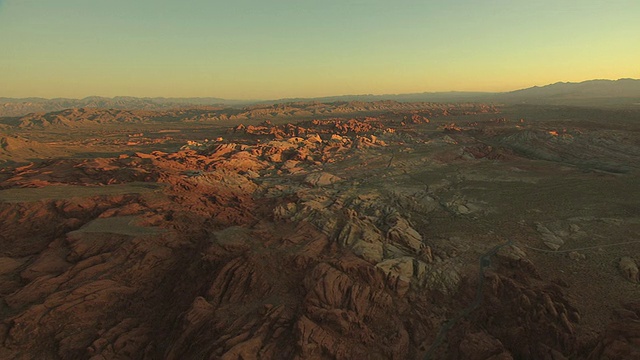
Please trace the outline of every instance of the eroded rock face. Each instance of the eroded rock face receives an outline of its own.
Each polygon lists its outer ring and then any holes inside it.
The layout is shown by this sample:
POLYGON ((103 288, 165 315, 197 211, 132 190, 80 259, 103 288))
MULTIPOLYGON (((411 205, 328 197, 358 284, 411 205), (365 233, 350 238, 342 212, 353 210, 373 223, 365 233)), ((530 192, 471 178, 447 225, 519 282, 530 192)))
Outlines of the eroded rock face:
MULTIPOLYGON (((47 356, 108 358, 117 357, 159 358, 212 357, 227 359, 260 357, 269 358, 314 358, 325 356, 341 359, 364 358, 401 359, 421 356, 443 322, 432 317, 429 296, 455 296, 466 293, 464 263, 453 258, 434 262, 428 240, 403 214, 403 208, 389 207, 390 202, 424 208, 398 193, 346 192, 292 182, 288 191, 281 185, 259 185, 255 179, 269 176, 269 166, 281 159, 266 159, 263 151, 236 145, 218 146, 207 155, 188 150, 173 154, 138 154, 139 166, 152 167, 167 187, 154 192, 35 203, 3 204, 6 222, 15 242, 18 234, 32 234, 33 244, 0 261, 3 280, 1 289, 11 316, 5 319, 2 354, 11 357, 43 354, 47 356), (289 201, 256 201, 257 194, 287 194, 289 201), (41 220, 43 227, 36 229, 12 214, 18 212, 41 220), (33 256, 27 262, 19 256, 33 256)), ((558 327, 538 329, 555 335, 544 343, 550 348, 563 346, 555 339, 571 333, 570 307, 555 294, 525 292, 524 287, 499 274, 489 279, 493 305, 508 309, 502 316, 488 312, 479 318, 499 319, 493 332, 466 336, 457 344, 460 357, 510 356, 514 340, 501 330, 512 316, 531 316, 533 303, 542 302, 549 317, 544 324, 557 321, 558 327), (526 305, 505 305, 514 297, 526 305)))
MULTIPOLYGON (((431 113, 421 110, 397 123, 379 118, 318 120, 284 125, 265 123, 230 130, 262 141, 195 141, 174 152, 140 152, 107 159, 48 161, 2 172, 2 200, 0 204, 0 313, 0 358, 79 358, 352 359, 409 359, 422 357, 483 360, 512 359, 614 358, 633 358, 637 314, 611 324, 606 333, 587 350, 578 338, 582 315, 565 289, 542 277, 526 246, 506 246, 485 259, 484 253, 505 240, 478 219, 494 210, 474 196, 461 195, 460 173, 446 178, 432 172, 400 178, 431 161, 449 158, 465 163, 481 157, 502 162, 504 151, 464 139, 468 126, 448 125, 430 139, 420 139, 421 134, 396 132, 396 128, 429 123, 427 117, 449 111, 444 107, 431 113), (437 146, 438 156, 410 155, 429 145, 437 146), (25 187, 46 195, 35 200, 21 192, 25 187)), ((555 250, 585 234, 575 222, 565 220, 522 225, 555 250)), ((632 257, 620 260, 621 273, 631 281, 638 282, 638 267, 632 257)))
POLYGON ((497 339, 484 332, 480 332, 476 333, 470 333, 460 342, 459 349, 460 356, 465 359, 476 360, 494 359, 495 360, 508 360, 513 359, 512 355, 505 349, 503 344, 497 339))
POLYGON ((636 283, 640 282, 640 272, 637 264, 633 258, 627 257, 622 257, 619 263, 619 268, 623 276, 628 280, 632 282, 636 283))
POLYGON ((640 340, 640 322, 639 318, 640 312, 640 303, 631 303, 626 305, 618 313, 620 318, 608 325, 605 332, 595 348, 588 356, 588 360, 603 359, 609 359, 616 360, 640 358, 640 350, 637 345, 640 340))
POLYGON ((564 244, 564 240, 546 227, 542 224, 536 224, 536 228, 540 235, 542 240, 546 246, 553 250, 557 250, 564 244))
POLYGON ((330 185, 342 180, 339 177, 325 172, 320 172, 318 173, 313 173, 308 175, 305 179, 305 183, 309 184, 309 185, 318 187, 330 185))

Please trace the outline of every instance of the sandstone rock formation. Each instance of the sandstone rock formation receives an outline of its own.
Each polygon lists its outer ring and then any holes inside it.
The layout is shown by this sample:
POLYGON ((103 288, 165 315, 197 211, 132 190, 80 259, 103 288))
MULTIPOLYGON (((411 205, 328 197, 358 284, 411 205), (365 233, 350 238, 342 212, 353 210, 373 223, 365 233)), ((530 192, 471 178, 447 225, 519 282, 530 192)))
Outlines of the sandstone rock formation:
MULTIPOLYGON (((636 195, 618 187, 637 185, 633 173, 602 173, 598 163, 591 171, 540 161, 540 152, 527 157, 521 151, 537 141, 558 160, 569 156, 571 147, 585 140, 576 132, 573 140, 526 129, 490 115, 464 123, 464 113, 493 112, 489 107, 373 103, 299 104, 254 106, 232 114, 248 121, 202 138, 162 149, 138 148, 108 156, 60 158, 8 165, 0 169, 0 359, 74 358, 356 359, 538 359, 633 358, 636 354, 638 306, 618 307, 639 280, 634 247, 613 253, 597 249, 631 233, 640 222, 634 217, 636 195), (325 118, 286 123, 272 113, 293 117, 301 114, 351 114, 344 118, 325 118), (613 318, 600 307, 604 298, 619 316, 613 318), (454 125, 440 118, 446 113, 461 115, 454 125), (578 195, 590 196, 590 207, 579 207, 578 195), (540 251, 540 241, 563 255, 540 251), (360 110, 376 112, 363 117, 360 110)), ((199 110, 174 110, 174 115, 197 121, 206 114, 199 110)), ((44 116, 33 116, 31 120, 89 115, 72 111, 44 116)), ((108 123, 115 115, 100 111, 94 120, 108 123)), ((610 152, 632 144, 605 143, 610 152)), ((615 161, 627 159, 633 152, 622 151, 615 161)), ((224 111, 209 109, 219 119, 224 111)))
POLYGON ((619 264, 619 268, 623 276, 630 281, 636 283, 640 282, 640 271, 636 262, 632 258, 628 257, 621 257, 619 264))

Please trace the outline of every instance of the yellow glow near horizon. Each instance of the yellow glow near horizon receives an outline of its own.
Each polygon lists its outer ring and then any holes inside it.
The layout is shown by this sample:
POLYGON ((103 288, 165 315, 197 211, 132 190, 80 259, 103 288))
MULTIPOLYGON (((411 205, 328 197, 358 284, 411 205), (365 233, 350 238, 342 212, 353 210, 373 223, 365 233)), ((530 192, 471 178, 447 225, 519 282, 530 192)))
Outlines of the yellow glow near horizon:
POLYGON ((226 4, 196 0, 184 3, 165 0, 90 2, 63 0, 55 2, 6 0, 0 6, 0 46, 5 54, 0 60, 0 97, 63 97, 108 96, 221 97, 231 99, 269 99, 289 97, 311 97, 350 94, 384 94, 441 91, 506 91, 564 81, 574 82, 597 78, 640 78, 640 24, 635 18, 640 12, 640 2, 623 0, 606 2, 588 0, 578 3, 567 0, 528 2, 499 0, 401 1, 394 3, 380 0, 307 2, 278 0, 268 5, 254 0, 243 0, 226 4))

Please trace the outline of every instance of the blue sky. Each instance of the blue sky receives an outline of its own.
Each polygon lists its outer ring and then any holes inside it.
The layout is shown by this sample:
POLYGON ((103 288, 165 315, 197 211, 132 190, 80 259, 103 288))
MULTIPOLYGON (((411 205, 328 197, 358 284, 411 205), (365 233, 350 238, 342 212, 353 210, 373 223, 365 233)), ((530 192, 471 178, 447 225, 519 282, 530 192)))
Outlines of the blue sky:
POLYGON ((290 1, 116 0, 0 0, 0 96, 82 97, 91 95, 114 96, 212 96, 230 98, 270 98, 371 93, 395 93, 460 90, 501 91, 561 81, 578 81, 596 78, 640 77, 640 1, 499 0, 397 1, 361 0, 290 1))

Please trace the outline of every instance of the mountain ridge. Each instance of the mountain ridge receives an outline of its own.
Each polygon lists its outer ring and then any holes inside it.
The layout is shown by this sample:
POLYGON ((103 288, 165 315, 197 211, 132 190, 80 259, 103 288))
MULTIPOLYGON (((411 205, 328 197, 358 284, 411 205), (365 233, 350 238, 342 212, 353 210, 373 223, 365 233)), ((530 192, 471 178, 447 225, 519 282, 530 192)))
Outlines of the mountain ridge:
POLYGON ((595 79, 578 82, 561 82, 504 92, 483 92, 461 91, 430 92, 395 94, 374 94, 342 95, 307 98, 302 97, 267 100, 238 100, 213 97, 144 97, 122 96, 111 97, 89 96, 81 99, 63 98, 55 98, 49 99, 37 97, 19 98, 0 97, 0 116, 20 116, 32 113, 59 111, 71 108, 92 108, 134 110, 163 110, 188 107, 208 107, 213 106, 240 107, 258 104, 268 104, 302 102, 372 101, 391 100, 401 102, 440 102, 444 103, 461 102, 481 102, 515 104, 520 103, 554 105, 637 105, 640 101, 640 79, 622 78, 617 80, 595 79))

